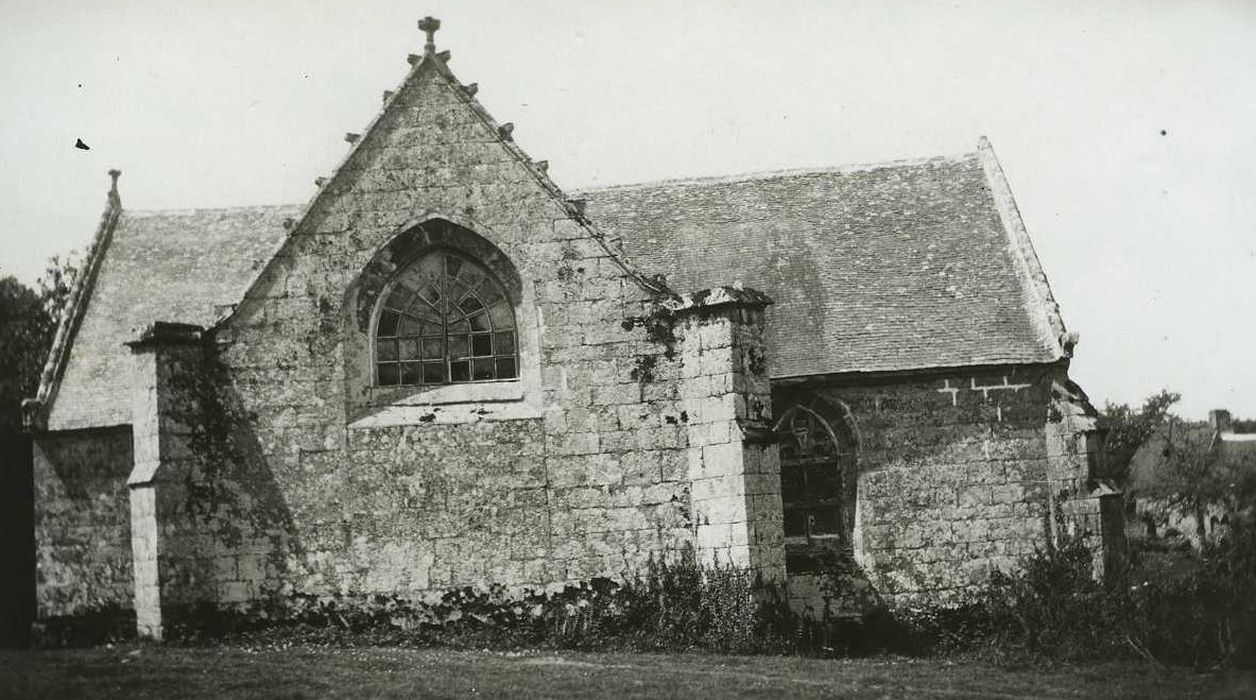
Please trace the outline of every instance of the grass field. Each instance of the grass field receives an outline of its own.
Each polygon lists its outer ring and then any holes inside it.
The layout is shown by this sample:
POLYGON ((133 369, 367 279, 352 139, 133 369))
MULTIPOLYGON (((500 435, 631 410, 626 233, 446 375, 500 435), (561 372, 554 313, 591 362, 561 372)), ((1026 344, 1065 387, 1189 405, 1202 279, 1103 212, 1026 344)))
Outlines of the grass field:
POLYGON ((687 655, 514 653, 401 649, 331 649, 327 648, 253 649, 241 647, 184 648, 169 646, 128 645, 109 648, 39 651, 0 651, 0 696, 40 698, 79 697, 158 698, 218 697, 293 698, 340 697, 508 697, 512 698, 691 697, 728 698, 821 697, 866 698, 1121 698, 1256 697, 1256 674, 1201 674, 1130 664, 1009 671, 979 664, 893 658, 826 661, 794 658, 687 655))

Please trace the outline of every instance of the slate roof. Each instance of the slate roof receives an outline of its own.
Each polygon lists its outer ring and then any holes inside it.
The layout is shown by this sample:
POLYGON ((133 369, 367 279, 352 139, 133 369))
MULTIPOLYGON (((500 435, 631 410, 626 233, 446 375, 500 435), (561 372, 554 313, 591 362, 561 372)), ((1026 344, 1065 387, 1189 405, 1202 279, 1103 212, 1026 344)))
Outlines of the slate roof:
POLYGON ((768 293, 776 303, 768 308, 769 371, 776 378, 834 373, 899 371, 934 367, 1051 362, 1063 357, 1059 339, 1063 324, 996 161, 983 138, 978 152, 961 156, 823 170, 783 172, 738 177, 671 181, 585 191, 588 215, 608 235, 621 238, 626 256, 646 272, 662 272, 677 293, 737 283, 768 293))
MULTIPOLYGON (((739 283, 769 294, 769 368, 774 377, 1055 361, 1064 356, 1057 338, 1064 327, 996 162, 980 152, 960 156, 832 169, 611 187, 584 192, 587 216, 606 236, 621 238, 627 260, 646 273, 664 273, 675 292, 739 283)), ((226 209, 122 212, 93 254, 98 270, 86 285, 79 323, 66 334, 64 367, 51 395, 47 426, 50 431, 125 424, 130 421, 130 352, 124 345, 140 327, 157 320, 212 326, 239 300, 286 238, 284 219, 299 218, 305 206, 270 206, 226 209)))
POLYGON ((156 321, 173 321, 212 326, 227 305, 236 303, 287 235, 282 221, 300 211, 300 206, 265 206, 239 208, 172 211, 123 211, 112 231, 82 315, 48 417, 48 430, 62 430, 125 424, 131 421, 130 350, 123 344, 135 338, 135 329, 156 321))

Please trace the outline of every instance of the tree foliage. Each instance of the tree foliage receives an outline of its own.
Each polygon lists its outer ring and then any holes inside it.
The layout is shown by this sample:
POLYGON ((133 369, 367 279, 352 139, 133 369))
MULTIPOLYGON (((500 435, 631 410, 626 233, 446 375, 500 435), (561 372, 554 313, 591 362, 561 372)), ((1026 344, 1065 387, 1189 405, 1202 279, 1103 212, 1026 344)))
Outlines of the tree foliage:
POLYGON ((1231 426, 1233 431, 1237 433, 1256 433, 1256 419, 1250 419, 1246 420, 1240 419, 1232 419, 1231 426))
POLYGON ((1161 461, 1157 481, 1147 495, 1163 498, 1174 508, 1193 515, 1202 541, 1205 536, 1205 520, 1212 507, 1227 513, 1243 512, 1256 503, 1256 452, 1235 452, 1218 443, 1212 429, 1171 417, 1162 431, 1163 439, 1158 457, 1161 461))
POLYGON ((38 294, 11 276, 0 279, 0 429, 13 429, 21 426, 20 403, 23 398, 31 396, 37 384, 50 339, 52 323, 38 294))
POLYGON ((1169 409, 1180 399, 1180 394, 1166 390, 1162 390, 1146 399, 1141 407, 1133 408, 1127 404, 1106 403, 1102 414, 1108 430, 1104 445, 1106 465, 1109 475, 1120 483, 1124 484, 1129 475, 1130 462, 1137 451, 1170 417, 1169 409))
POLYGON ((34 396, 38 386, 40 376, 60 318, 68 302, 73 281, 78 269, 74 255, 51 258, 44 275, 37 281, 36 289, 31 289, 12 276, 0 277, 0 430, 15 430, 21 427, 21 400, 34 396))

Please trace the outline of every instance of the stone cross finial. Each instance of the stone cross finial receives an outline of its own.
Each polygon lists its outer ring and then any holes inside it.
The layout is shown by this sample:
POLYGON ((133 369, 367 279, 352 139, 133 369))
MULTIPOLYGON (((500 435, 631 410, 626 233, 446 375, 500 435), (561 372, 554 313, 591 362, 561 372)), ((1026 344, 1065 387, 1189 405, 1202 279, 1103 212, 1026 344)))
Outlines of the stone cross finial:
POLYGON ((418 28, 426 33, 425 54, 431 54, 435 53, 434 33, 441 27, 441 20, 428 16, 418 22, 418 28))

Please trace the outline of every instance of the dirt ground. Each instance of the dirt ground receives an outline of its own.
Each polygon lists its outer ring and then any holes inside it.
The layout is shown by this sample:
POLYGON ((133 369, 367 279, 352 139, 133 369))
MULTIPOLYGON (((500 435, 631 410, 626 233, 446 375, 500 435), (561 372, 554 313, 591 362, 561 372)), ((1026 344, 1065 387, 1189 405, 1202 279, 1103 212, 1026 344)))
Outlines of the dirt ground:
POLYGON ((858 698, 1256 698, 1256 674, 1237 672, 1207 674, 1135 664, 1114 664, 1046 669, 1007 670, 976 663, 887 657, 844 660, 699 655, 597 654, 538 652, 498 653, 433 649, 185 647, 146 645, 43 651, 0 651, 0 697, 43 698, 104 697, 132 698, 203 697, 288 698, 354 697, 619 698, 695 697, 730 698, 829 697, 858 698))

